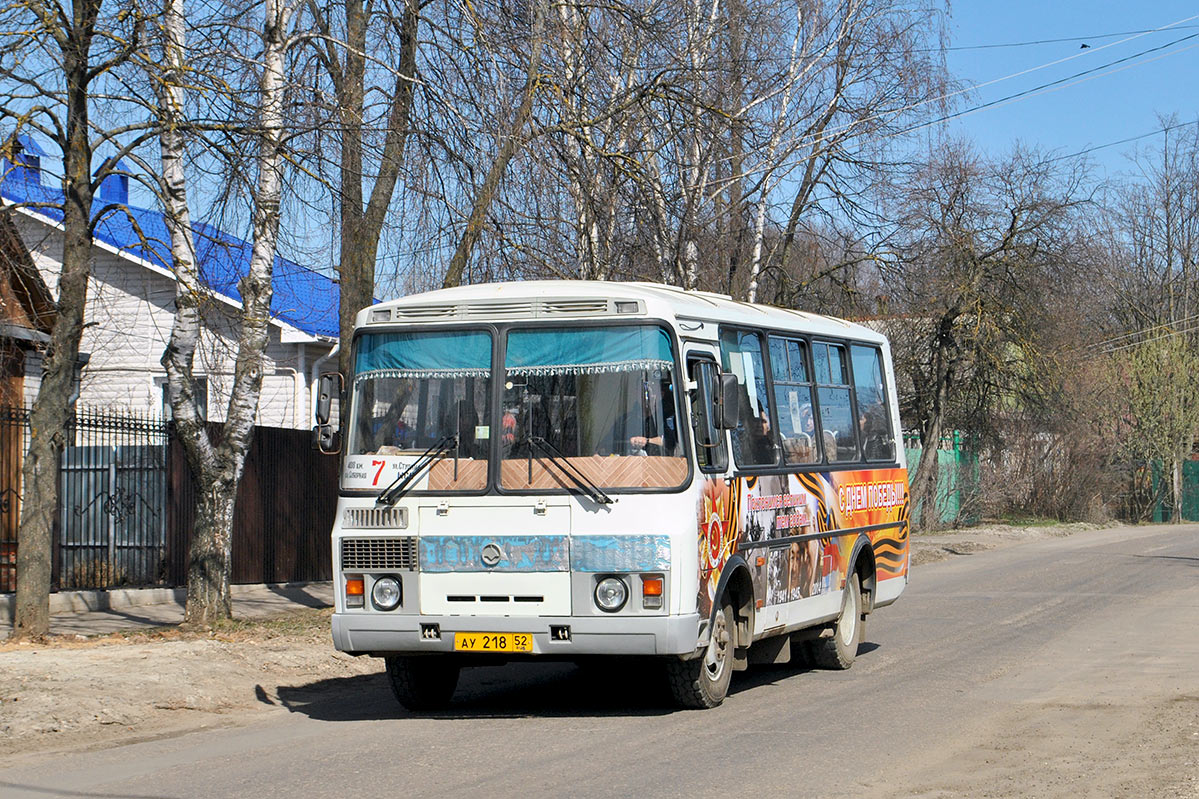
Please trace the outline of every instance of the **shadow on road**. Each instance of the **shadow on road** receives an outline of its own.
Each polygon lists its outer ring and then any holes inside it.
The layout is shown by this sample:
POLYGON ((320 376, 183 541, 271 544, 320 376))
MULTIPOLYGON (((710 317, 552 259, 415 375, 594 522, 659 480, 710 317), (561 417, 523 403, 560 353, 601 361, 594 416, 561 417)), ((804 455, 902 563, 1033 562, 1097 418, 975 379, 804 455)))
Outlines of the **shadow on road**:
POLYGON ((315 595, 304 589, 300 589, 272 585, 267 587, 271 594, 288 600, 289 602, 311 608, 325 608, 333 606, 329 600, 321 596, 315 595))
POLYGON ((612 660, 580 665, 557 662, 511 663, 505 665, 464 668, 451 706, 440 712, 412 714, 395 701, 384 674, 328 679, 305 685, 278 688, 278 698, 287 709, 325 721, 354 721, 412 717, 443 718, 505 718, 530 716, 575 717, 658 715, 674 711, 667 700, 665 683, 658 669, 612 660))
MULTIPOLYGON (((364 721, 415 717, 448 719, 546 717, 656 716, 682 712, 672 704, 661 664, 633 659, 605 658, 578 664, 557 662, 521 662, 502 665, 464 668, 453 700, 447 709, 430 713, 412 714, 395 701, 384 673, 327 679, 298 686, 279 686, 277 693, 280 703, 290 711, 324 721, 364 721)), ((754 665, 747 671, 734 674, 730 690, 730 696, 811 672, 811 666, 798 663, 772 666, 754 665)), ((879 648, 878 644, 864 643, 859 647, 859 658, 879 648)), ((260 701, 273 704, 264 694, 257 691, 260 701)))

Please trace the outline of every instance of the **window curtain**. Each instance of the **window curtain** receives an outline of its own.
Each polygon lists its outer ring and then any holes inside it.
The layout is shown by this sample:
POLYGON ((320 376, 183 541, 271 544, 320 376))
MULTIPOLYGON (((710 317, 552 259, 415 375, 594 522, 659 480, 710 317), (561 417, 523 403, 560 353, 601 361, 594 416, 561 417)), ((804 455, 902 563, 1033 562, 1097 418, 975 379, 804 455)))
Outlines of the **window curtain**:
POLYGON ((505 368, 511 375, 594 374, 626 372, 648 369, 670 369, 673 365, 670 340, 665 330, 651 325, 612 328, 514 330, 508 334, 505 368))
POLYGON ((379 378, 449 378, 490 376, 492 348, 490 335, 480 331, 393 333, 371 334, 361 337, 358 346, 356 360, 356 381, 379 378))

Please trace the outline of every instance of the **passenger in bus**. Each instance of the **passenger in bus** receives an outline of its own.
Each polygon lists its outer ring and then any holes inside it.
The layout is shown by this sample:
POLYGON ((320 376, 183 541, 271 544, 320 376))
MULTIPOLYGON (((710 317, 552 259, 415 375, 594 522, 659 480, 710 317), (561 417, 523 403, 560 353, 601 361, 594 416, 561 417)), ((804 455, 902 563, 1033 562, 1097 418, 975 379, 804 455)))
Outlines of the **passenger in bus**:
POLYGON ((749 464, 763 464, 773 462, 775 457, 769 412, 765 401, 760 397, 757 406, 750 404, 748 392, 743 385, 740 394, 739 406, 741 415, 740 424, 734 436, 734 447, 739 460, 744 454, 749 456, 749 464))
POLYGON ((675 405, 672 386, 668 380, 658 381, 647 381, 643 382, 642 407, 637 411, 630 411, 622 420, 618 420, 617 429, 623 429, 627 436, 628 448, 632 453, 658 456, 677 454, 678 433, 674 410, 675 405), (660 431, 657 419, 659 412, 663 417, 660 431), (641 418, 640 424, 635 421, 638 414, 641 418), (636 431, 631 436, 629 431, 636 431))
POLYGON ((879 460, 893 457, 893 446, 890 441, 887 424, 882 416, 884 410, 879 404, 867 407, 859 419, 859 430, 863 444, 864 457, 868 460, 879 460))
POLYGON ((817 460, 814 418, 811 403, 805 403, 800 406, 799 415, 799 427, 783 443, 788 463, 811 463, 817 460))

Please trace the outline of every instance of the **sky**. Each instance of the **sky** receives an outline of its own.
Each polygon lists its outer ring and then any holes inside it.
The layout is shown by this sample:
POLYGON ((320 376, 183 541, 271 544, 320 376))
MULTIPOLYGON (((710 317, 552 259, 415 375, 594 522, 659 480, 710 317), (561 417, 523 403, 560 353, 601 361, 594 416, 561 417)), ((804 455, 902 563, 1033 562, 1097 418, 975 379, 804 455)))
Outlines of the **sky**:
MULTIPOLYGON (((1018 141, 1044 152, 1068 155, 1162 129, 1161 115, 1176 115, 1179 123, 1199 122, 1199 3, 1155 0, 1139 3, 1088 3, 1066 0, 1010 0, 1003 2, 960 0, 952 8, 947 66, 957 79, 974 90, 958 98, 960 111, 1031 90, 1032 95, 951 120, 949 130, 972 140, 983 153, 998 156, 1006 152, 1018 141), (1063 83, 1038 96, 1036 88, 1058 81, 1063 83), (1070 76, 1091 70, 1095 71, 1074 81, 1070 76), (1026 46, 991 46, 1044 41, 1026 46)), ((1162 133, 1089 152, 1101 178, 1131 171, 1126 156, 1137 147, 1161 147, 1162 133)))

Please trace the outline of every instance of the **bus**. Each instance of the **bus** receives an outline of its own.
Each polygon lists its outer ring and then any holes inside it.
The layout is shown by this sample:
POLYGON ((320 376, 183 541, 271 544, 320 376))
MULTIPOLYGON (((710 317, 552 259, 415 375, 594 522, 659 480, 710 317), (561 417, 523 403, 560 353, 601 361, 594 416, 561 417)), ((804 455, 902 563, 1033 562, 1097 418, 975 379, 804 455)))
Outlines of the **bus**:
POLYGON ((435 709, 449 703, 463 667, 525 659, 585 659, 596 656, 643 656, 661 663, 675 703, 688 708, 712 708, 725 700, 732 673, 756 663, 808 662, 839 670, 852 665, 870 612, 894 602, 906 587, 909 562, 909 496, 892 361, 886 337, 868 327, 835 318, 731 300, 727 296, 654 284, 532 280, 444 289, 374 305, 360 312, 352 342, 352 374, 321 376, 315 434, 323 449, 341 453, 340 495, 332 537, 335 595, 332 634, 337 650, 383 658, 394 695, 409 710, 435 709), (343 431, 329 413, 335 397, 347 404, 343 431))

